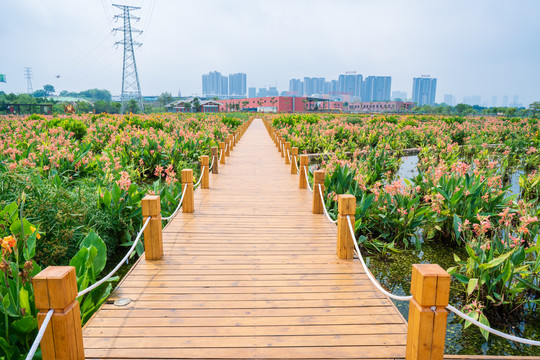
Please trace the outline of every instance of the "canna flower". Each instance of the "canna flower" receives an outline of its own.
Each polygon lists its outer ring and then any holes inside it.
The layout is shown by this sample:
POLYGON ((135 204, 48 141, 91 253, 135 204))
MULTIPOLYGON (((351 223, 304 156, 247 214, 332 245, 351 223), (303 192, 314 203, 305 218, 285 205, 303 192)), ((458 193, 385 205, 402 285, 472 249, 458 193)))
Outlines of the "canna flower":
POLYGON ((37 233, 36 230, 36 228, 32 226, 30 226, 30 230, 32 234, 33 233, 36 232, 36 233, 36 239, 40 239, 41 237, 41 236, 38 231, 37 233))
POLYGON ((4 237, 2 240, 1 246, 2 248, 2 255, 13 252, 12 251, 12 249, 15 245, 16 247, 16 239, 12 236, 11 235, 4 237))

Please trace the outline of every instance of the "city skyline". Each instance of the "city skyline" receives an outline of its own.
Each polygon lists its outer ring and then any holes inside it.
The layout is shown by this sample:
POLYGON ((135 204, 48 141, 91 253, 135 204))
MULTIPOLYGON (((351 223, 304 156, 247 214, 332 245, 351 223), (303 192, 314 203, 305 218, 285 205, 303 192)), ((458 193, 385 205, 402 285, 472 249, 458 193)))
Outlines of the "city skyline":
MULTIPOLYGON (((438 79, 436 103, 443 102, 445 94, 452 94, 458 102, 469 96, 481 96, 481 102, 491 105, 493 96, 498 104, 515 103, 514 96, 525 106, 540 98, 540 72, 536 69, 540 59, 540 48, 536 34, 540 31, 540 25, 535 16, 540 10, 540 3, 532 0, 520 0, 513 2, 479 0, 473 3, 462 0, 444 4, 421 0, 405 3, 395 0, 341 0, 331 1, 312 0, 255 2, 205 0, 193 3, 149 0, 132 0, 132 5, 141 6, 141 20, 136 26, 145 32, 136 39, 144 44, 135 50, 143 95, 156 95, 165 91, 175 94, 180 90, 186 96, 201 94, 201 74, 213 68, 227 69, 231 74, 242 72, 250 74, 246 87, 275 87, 286 90, 290 80, 301 74, 310 77, 333 79, 349 71, 359 70, 364 74, 388 74, 392 76, 392 90, 412 92, 411 78, 427 73, 438 79), (205 24, 196 36, 182 36, 181 45, 174 45, 172 33, 190 34, 201 25, 205 24), (179 22, 175 16, 180 13, 192 14, 179 22), (298 43, 299 38, 318 39, 312 42, 298 43), (368 29, 381 25, 375 34, 368 29), (358 21, 358 14, 371 14, 358 21)), ((32 67, 34 89, 40 89, 45 84, 52 84, 58 92, 64 90, 79 91, 91 88, 109 89, 113 94, 120 94, 122 70, 122 51, 112 46, 118 38, 110 30, 118 25, 113 22, 112 1, 75 3, 64 0, 51 0, 45 3, 35 0, 22 0, 15 2, 3 2, 0 6, 2 13, 8 14, 0 24, 0 41, 3 45, 4 55, 0 60, 0 74, 6 74, 7 83, 0 83, 0 91, 20 93, 26 91, 24 67, 32 67)))

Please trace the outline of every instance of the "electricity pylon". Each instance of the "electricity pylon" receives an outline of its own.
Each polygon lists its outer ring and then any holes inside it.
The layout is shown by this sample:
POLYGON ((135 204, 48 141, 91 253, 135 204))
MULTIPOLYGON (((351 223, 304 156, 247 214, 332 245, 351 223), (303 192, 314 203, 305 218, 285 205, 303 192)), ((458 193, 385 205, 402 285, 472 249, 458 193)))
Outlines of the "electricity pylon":
POLYGON ((115 45, 124 45, 123 72, 122 82, 121 107, 121 112, 123 115, 127 107, 127 102, 132 99, 136 99, 138 102, 141 110, 144 114, 144 107, 141 93, 139 79, 135 59, 134 50, 134 46, 141 46, 142 44, 133 40, 132 35, 133 32, 142 33, 142 31, 131 27, 131 19, 138 20, 141 18, 130 15, 130 11, 138 10, 140 7, 112 4, 116 7, 122 10, 123 14, 115 15, 113 19, 123 18, 124 23, 123 27, 112 29, 115 31, 121 31, 124 35, 123 40, 116 42, 115 45))
POLYGON ((32 74, 32 68, 30 67, 25 67, 25 78, 27 81, 27 92, 28 94, 32 94, 33 93, 32 80, 33 75, 32 74))

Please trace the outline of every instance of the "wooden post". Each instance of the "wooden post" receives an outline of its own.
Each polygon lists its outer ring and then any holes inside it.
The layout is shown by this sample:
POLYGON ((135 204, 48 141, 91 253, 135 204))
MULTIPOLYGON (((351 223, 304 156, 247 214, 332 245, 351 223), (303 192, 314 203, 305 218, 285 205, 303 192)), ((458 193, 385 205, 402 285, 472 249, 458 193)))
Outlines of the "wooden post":
POLYGON ((232 151, 234 150, 234 134, 230 134, 229 137, 229 150, 232 151))
POLYGON ((70 266, 50 266, 35 276, 32 280, 36 307, 39 311, 37 319, 40 328, 49 310, 54 309, 53 315, 41 341, 42 358, 46 360, 53 359, 85 359, 82 332, 80 306, 76 299, 78 292, 75 268, 70 266))
POLYGON ((292 147, 291 150, 291 174, 296 174, 298 173, 297 164, 298 151, 298 147, 292 147))
POLYGON ((285 155, 285 164, 290 164, 290 160, 292 160, 293 159, 289 159, 290 155, 291 142, 287 141, 286 143, 285 141, 285 151, 284 149, 285 155))
POLYGON ((219 169, 219 152, 218 147, 211 147, 212 161, 213 164, 212 169, 212 173, 214 174, 218 174, 219 172, 218 167, 219 169))
POLYGON ((225 146, 226 148, 225 142, 219 142, 220 156, 220 164, 225 164, 225 157, 226 159, 225 152, 225 146))
POLYGON ((240 130, 236 130, 235 133, 235 146, 236 146, 241 137, 240 130))
POLYGON ((182 207, 183 213, 192 213, 194 210, 194 198, 193 169, 182 169, 181 174, 182 190, 186 185, 187 187, 182 207))
POLYGON ((145 259, 148 260, 157 260, 161 259, 163 255, 162 234, 162 225, 161 214, 160 195, 147 195, 142 199, 141 203, 143 219, 143 224, 149 216, 150 218, 149 223, 143 233, 144 235, 145 259))
POLYGON ((299 188, 303 189, 307 188, 307 183, 306 179, 308 162, 309 160, 308 155, 300 155, 300 165, 299 188))
POLYGON ((348 223, 347 216, 349 216, 354 230, 356 206, 356 197, 350 194, 346 194, 344 195, 338 195, 338 219, 337 226, 338 224, 337 235, 337 255, 339 259, 353 259, 354 247, 353 238, 348 223))
POLYGON ((413 264, 411 283, 411 293, 413 297, 410 301, 409 311, 406 356, 406 360, 418 360, 423 359, 442 360, 444 353, 447 318, 448 314, 446 308, 448 304, 451 278, 449 274, 437 264, 413 264))
POLYGON ((281 155, 282 159, 284 156, 284 145, 285 141, 284 137, 281 137, 280 140, 280 148, 279 148, 281 155))
POLYGON ((201 183, 201 188, 205 189, 209 188, 209 157, 205 155, 204 155, 200 157, 201 169, 201 174, 202 178, 201 183))
POLYGON ((324 204, 323 204, 319 190, 319 185, 321 188, 321 192, 324 196, 324 192, 325 170, 315 170, 314 173, 313 195, 312 208, 312 212, 315 214, 323 214, 324 210, 323 209, 324 204))
POLYGON ((225 139, 226 145, 227 143, 226 147, 225 156, 229 158, 232 145, 231 147, 231 137, 229 136, 225 139))

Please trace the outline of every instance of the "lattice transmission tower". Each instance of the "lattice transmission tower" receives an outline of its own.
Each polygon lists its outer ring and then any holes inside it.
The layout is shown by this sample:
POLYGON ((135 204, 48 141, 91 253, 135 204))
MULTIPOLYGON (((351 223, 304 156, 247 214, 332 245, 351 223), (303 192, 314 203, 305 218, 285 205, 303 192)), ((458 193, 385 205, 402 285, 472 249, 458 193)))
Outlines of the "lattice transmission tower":
POLYGON ((112 4, 116 7, 122 10, 122 14, 115 15, 113 19, 123 18, 124 23, 123 27, 112 29, 116 32, 119 31, 123 32, 123 40, 116 42, 115 45, 124 45, 123 69, 121 103, 121 113, 123 114, 127 107, 127 102, 132 99, 136 99, 139 104, 140 109, 144 114, 144 107, 140 87, 139 79, 136 64, 134 50, 134 46, 141 46, 143 43, 133 41, 132 33, 142 33, 142 31, 131 27, 131 20, 133 19, 138 21, 141 18, 131 15, 131 11, 139 10, 140 7, 112 4))
POLYGON ((25 67, 25 78, 27 81, 27 92, 28 94, 32 94, 33 93, 32 80, 33 75, 32 72, 32 68, 30 67, 25 67))

